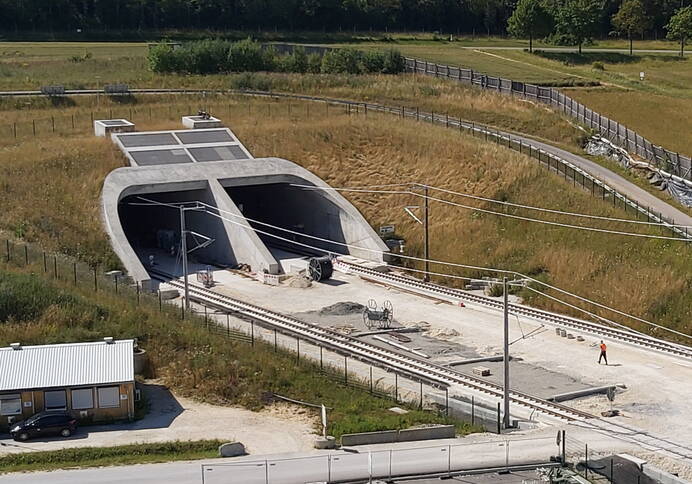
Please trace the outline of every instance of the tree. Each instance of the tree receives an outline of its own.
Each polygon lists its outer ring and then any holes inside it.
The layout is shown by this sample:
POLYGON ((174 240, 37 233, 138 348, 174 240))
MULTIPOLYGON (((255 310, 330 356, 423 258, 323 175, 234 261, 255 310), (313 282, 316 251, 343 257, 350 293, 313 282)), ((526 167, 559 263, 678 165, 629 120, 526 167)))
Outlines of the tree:
POLYGON ((584 42, 591 40, 597 29, 599 22, 602 9, 602 0, 564 0, 557 10, 556 26, 559 33, 568 37, 573 43, 578 45, 579 54, 582 54, 582 46, 584 42))
POLYGON ((552 31, 554 22, 552 17, 543 6, 540 0, 519 0, 516 8, 508 21, 508 31, 513 37, 529 38, 529 51, 533 52, 532 46, 533 38, 546 36, 552 31))
POLYGON ((640 0, 625 0, 616 14, 612 18, 613 25, 618 32, 627 34, 629 42, 629 49, 630 57, 633 53, 633 47, 632 34, 643 34, 651 25, 651 20, 646 14, 644 3, 640 0))
POLYGON ((687 6, 689 7, 680 8, 672 17, 666 27, 667 32, 668 30, 667 38, 671 40, 680 40, 680 56, 684 58, 684 49, 686 42, 692 35, 692 6, 687 6))

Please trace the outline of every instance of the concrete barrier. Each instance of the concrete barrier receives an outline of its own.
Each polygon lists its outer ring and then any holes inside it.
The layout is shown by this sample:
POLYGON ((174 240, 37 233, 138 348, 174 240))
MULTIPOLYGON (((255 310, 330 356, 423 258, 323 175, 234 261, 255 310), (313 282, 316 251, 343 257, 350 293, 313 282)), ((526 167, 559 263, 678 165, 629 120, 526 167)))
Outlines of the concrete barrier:
POLYGON ((438 425, 428 427, 414 428, 399 430, 346 434, 342 435, 341 440, 341 446, 347 446, 368 445, 382 443, 409 442, 412 441, 453 438, 456 436, 455 427, 452 425, 438 425))
POLYGON ((397 442, 398 435, 398 431, 394 430, 389 431, 369 432, 362 433, 346 434, 341 436, 341 446, 347 446, 365 445, 383 443, 392 443, 397 442))
POLYGON ((399 431, 398 436, 398 442, 405 442, 421 440, 455 438, 456 434, 455 426, 451 425, 441 425, 439 426, 435 426, 419 428, 405 429, 399 431))

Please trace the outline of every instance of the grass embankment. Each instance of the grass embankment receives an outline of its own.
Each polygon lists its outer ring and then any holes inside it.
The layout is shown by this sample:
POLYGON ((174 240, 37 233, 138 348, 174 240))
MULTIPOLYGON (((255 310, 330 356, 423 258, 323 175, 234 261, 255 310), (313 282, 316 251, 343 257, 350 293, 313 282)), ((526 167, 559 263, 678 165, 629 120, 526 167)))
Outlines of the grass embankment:
MULTIPOLYGON (((290 119, 286 102, 217 100, 209 97, 202 101, 229 124, 255 156, 279 156, 299 163, 335 186, 345 186, 415 181, 491 198, 497 198, 525 204, 620 218, 630 216, 606 202, 600 201, 537 166, 534 161, 509 150, 438 127, 430 127, 384 115, 347 116, 342 108, 331 108, 328 115, 324 105, 292 102, 290 119)), ((432 203, 431 254, 437 259, 512 269, 538 277, 563 288, 679 330, 690 332, 689 294, 692 287, 692 259, 688 247, 678 242, 643 239, 573 230, 478 214, 432 203)), ((108 140, 96 140, 88 131, 89 118, 81 124, 82 134, 49 136, 44 139, 25 138, 16 146, 7 147, 0 157, 0 172, 5 183, 1 227, 23 232, 25 237, 65 251, 80 245, 86 258, 109 261, 113 258, 96 214, 101 179, 122 160, 116 149, 108 140), (71 209, 66 213, 54 210, 67 204, 71 209), (75 186, 82 187, 82 196, 73 195, 75 186), (71 168, 67 175, 59 175, 65 165, 71 168), (47 187, 39 193, 32 188, 37 185, 47 187)), ((418 199, 391 196, 347 194, 373 226, 394 223, 412 255, 422 255, 420 227, 403 212, 403 206, 420 203, 418 199)), ((190 109, 178 99, 154 108, 153 120, 149 120, 146 105, 135 119, 140 129, 161 129, 179 126, 179 115, 190 109)), ((588 225, 617 230, 640 231, 629 224, 594 222, 588 225)), ((544 308, 564 311, 557 303, 527 295, 528 302, 544 308)), ((574 223, 581 222, 549 215, 546 220, 574 223)), ((510 211, 532 217, 535 213, 510 211)), ((433 267, 445 273, 451 269, 444 267, 433 267)), ((451 271, 468 276, 481 274, 451 271)))
MULTIPOLYGON (((433 411, 423 411, 392 399, 373 396, 366 391, 344 385, 320 374, 318 364, 303 360, 297 363, 295 354, 256 340, 253 346, 246 342, 226 339, 208 331, 201 320, 180 320, 178 311, 174 307, 161 313, 154 297, 149 304, 137 304, 135 299, 103 290, 95 293, 89 275, 80 280, 83 285, 73 286, 71 281, 48 280, 50 274, 42 278, 42 266, 14 267, 3 263, 0 267, 0 346, 7 346, 10 342, 21 341, 24 345, 97 340, 107 336, 118 338, 137 338, 149 357, 148 377, 159 378, 177 394, 217 405, 239 405, 252 410, 263 408, 262 393, 271 391, 305 401, 321 402, 330 408, 328 432, 337 437, 344 433, 403 428, 424 423, 455 423, 460 434, 476 430, 465 423, 446 418, 433 411), (401 416, 390 413, 387 408, 400 404, 412 411, 401 416)), ((380 386, 379 391, 390 391, 380 386)))
POLYGON ((87 447, 35 452, 18 453, 0 456, 0 473, 47 471, 60 469, 142 464, 211 458, 218 456, 218 447, 224 442, 217 440, 202 440, 198 441, 182 441, 155 443, 146 443, 106 447, 87 447))
MULTIPOLYGON (((692 151, 692 140, 690 136, 692 109, 692 59, 689 55, 682 59, 673 53, 649 53, 630 56, 624 53, 602 52, 585 52, 581 55, 570 52, 545 52, 532 54, 519 50, 489 50, 465 48, 454 43, 425 43, 421 44, 395 43, 396 48, 404 54, 444 64, 455 65, 506 78, 543 85, 561 86, 567 88, 566 93, 591 108, 625 125, 647 137, 654 143, 689 155, 692 151), (588 87, 592 83, 599 83, 604 86, 599 88, 588 87), (640 81, 640 71, 645 73, 645 81, 640 81)), ((365 43, 358 48, 382 48, 390 43, 365 43)))

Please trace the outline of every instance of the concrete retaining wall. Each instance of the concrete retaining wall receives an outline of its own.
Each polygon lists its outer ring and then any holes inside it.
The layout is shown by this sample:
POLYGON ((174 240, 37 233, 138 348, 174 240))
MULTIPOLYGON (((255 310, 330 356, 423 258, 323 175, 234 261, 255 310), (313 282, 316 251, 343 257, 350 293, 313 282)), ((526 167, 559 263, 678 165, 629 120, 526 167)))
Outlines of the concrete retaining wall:
POLYGON ((364 445, 384 443, 392 443, 397 442, 398 435, 398 431, 393 430, 391 431, 367 432, 363 433, 345 434, 341 436, 341 446, 347 446, 364 445))
POLYGON ((452 425, 445 425, 443 426, 428 427, 422 428, 404 429, 399 431, 398 440, 400 442, 424 440, 454 438, 456 435, 455 427, 452 425))
POLYGON ((430 427, 385 431, 348 434, 341 435, 341 446, 347 446, 366 445, 383 443, 406 442, 424 440, 454 438, 456 434, 454 425, 440 425, 430 427))

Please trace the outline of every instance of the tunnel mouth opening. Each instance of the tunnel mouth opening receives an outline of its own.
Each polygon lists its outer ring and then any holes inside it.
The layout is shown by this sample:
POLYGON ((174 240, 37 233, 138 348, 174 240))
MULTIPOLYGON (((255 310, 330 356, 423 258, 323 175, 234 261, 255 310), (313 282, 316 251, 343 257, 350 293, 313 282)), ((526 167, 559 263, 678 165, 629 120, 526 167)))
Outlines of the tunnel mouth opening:
MULTIPOLYGON (((146 270, 150 272, 154 270, 178 277, 182 275, 181 234, 181 222, 180 209, 176 206, 182 202, 210 202, 209 191, 201 188, 167 192, 155 192, 126 196, 119 202, 118 211, 123 230, 131 247, 146 270)), ((225 267, 230 265, 229 257, 224 257, 224 253, 229 250, 230 244, 222 228, 219 219, 203 211, 185 211, 185 227, 188 234, 186 239, 188 248, 188 274, 205 269, 210 266, 225 267), (202 245, 211 238, 211 243, 205 247, 197 248, 198 245, 202 245)))
POLYGON ((225 190, 260 239, 275 257, 279 260, 291 255, 307 257, 322 256, 329 254, 349 254, 349 249, 343 244, 347 243, 342 224, 343 210, 325 196, 322 190, 311 189, 285 182, 260 184, 227 186, 225 190))

